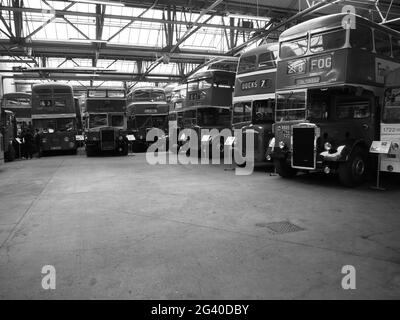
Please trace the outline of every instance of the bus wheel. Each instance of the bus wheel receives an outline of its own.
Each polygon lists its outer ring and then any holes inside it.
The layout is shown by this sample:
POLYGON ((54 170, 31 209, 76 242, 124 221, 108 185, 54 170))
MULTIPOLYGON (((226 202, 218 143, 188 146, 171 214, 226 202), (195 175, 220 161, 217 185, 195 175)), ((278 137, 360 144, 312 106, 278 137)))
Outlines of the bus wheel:
POLYGON ((87 157, 91 157, 95 154, 94 153, 93 149, 89 148, 86 148, 85 152, 86 150, 86 155, 87 157))
POLYGON ((339 165, 339 179, 342 184, 348 187, 354 187, 363 183, 367 176, 367 155, 365 151, 360 147, 356 147, 351 154, 348 161, 344 162, 339 165))
POLYGON ((281 177, 286 178, 292 178, 297 174, 297 170, 292 168, 291 166, 287 164, 286 160, 274 160, 274 164, 276 171, 281 177))

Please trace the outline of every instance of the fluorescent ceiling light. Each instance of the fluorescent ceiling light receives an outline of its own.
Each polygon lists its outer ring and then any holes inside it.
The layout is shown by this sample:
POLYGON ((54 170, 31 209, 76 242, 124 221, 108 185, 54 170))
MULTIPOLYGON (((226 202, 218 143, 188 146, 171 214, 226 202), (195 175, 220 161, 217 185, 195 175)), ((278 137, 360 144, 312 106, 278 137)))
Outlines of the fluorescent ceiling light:
POLYGON ((125 4, 120 2, 107 1, 95 0, 79 0, 73 1, 75 0, 69 0, 72 2, 76 2, 92 4, 100 4, 114 6, 125 6, 125 4))
POLYGON ((228 14, 227 17, 233 18, 237 18, 250 20, 254 20, 265 21, 267 22, 271 20, 271 18, 269 17, 254 16, 239 14, 228 14))

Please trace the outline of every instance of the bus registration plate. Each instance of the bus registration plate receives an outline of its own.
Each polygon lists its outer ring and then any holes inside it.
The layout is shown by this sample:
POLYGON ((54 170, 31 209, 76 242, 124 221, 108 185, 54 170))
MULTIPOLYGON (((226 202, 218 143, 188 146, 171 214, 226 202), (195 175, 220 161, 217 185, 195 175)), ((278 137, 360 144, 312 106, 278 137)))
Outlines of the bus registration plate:
POLYGON ((287 69, 287 73, 290 74, 302 74, 306 72, 306 60, 304 59, 300 59, 302 60, 296 60, 288 62, 287 69))

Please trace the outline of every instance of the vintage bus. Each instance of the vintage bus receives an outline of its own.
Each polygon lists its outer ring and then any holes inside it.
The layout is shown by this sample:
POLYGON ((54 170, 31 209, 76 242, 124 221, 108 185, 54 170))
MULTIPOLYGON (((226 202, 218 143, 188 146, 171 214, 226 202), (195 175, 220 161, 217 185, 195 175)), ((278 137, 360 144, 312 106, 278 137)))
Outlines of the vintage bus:
POLYGON ((17 124, 15 115, 12 111, 2 108, 1 109, 0 129, 2 138, 0 142, 2 146, 1 148, 3 151, 3 161, 13 161, 15 158, 16 151, 14 147, 14 141, 17 135, 17 124))
POLYGON ((400 173, 400 69, 397 69, 387 75, 385 85, 385 95, 384 104, 381 121, 380 141, 387 141, 391 143, 389 154, 383 154, 381 160, 381 165, 380 170, 382 171, 400 173))
POLYGON ((76 153, 77 149, 76 137, 77 131, 77 116, 75 108, 73 93, 73 89, 70 85, 54 83, 47 83, 45 84, 37 84, 32 87, 32 123, 34 131, 38 130, 41 136, 40 153, 42 154, 54 151, 66 151, 76 153))
POLYGON ((28 126, 32 121, 31 112, 31 94, 23 92, 17 92, 15 93, 7 93, 3 95, 2 102, 2 108, 13 112, 15 116, 18 131, 20 131, 24 128, 28 126))
POLYGON ((292 177, 299 171, 322 171, 326 173, 338 173, 341 182, 347 186, 355 186, 365 181, 368 171, 375 159, 368 153, 371 143, 379 136, 380 110, 383 100, 385 73, 400 66, 400 33, 356 15, 336 14, 312 19, 285 30, 279 37, 279 56, 277 69, 276 106, 274 132, 275 138, 270 142, 269 155, 273 159, 278 173, 283 177, 292 177))
POLYGON ((135 138, 133 142, 133 146, 136 150, 140 149, 145 151, 152 142, 146 140, 147 132, 153 128, 162 129, 165 133, 168 132, 168 111, 169 107, 166 98, 164 89, 155 87, 143 87, 141 88, 136 88, 129 93, 127 109, 128 121, 128 130, 134 134, 135 138))
MULTIPOLYGON (((234 94, 233 99, 232 122, 232 129, 241 129, 243 134, 242 142, 246 141, 245 135, 247 131, 251 131, 254 135, 254 162, 259 163, 263 163, 270 162, 271 159, 267 159, 266 153, 269 142, 272 138, 272 127, 274 122, 275 106, 276 59, 277 59, 278 44, 265 44, 241 54, 236 74, 234 94)), ((242 151, 245 160, 245 148, 243 144, 242 151)))
MULTIPOLYGON (((220 131, 224 129, 231 129, 231 119, 232 101, 235 79, 235 72, 220 70, 211 70, 213 69, 196 73, 186 81, 186 95, 181 114, 182 118, 177 120, 179 129, 192 129, 196 131, 199 140, 197 144, 200 147, 196 150, 192 150, 200 156, 206 151, 202 150, 204 139, 201 135, 201 129, 216 129, 220 131)), ((220 155, 223 156, 225 137, 215 134, 208 137, 209 144, 207 146, 209 149, 209 155, 212 156, 212 144, 217 145, 220 155), (216 138, 218 140, 213 142, 216 138)), ((186 140, 191 138, 180 135, 179 139, 181 146, 186 140)))
MULTIPOLYGON (((186 104, 186 100, 187 84, 179 84, 173 88, 171 94, 171 98, 169 102, 169 113, 168 120, 169 126, 172 130, 176 130, 176 134, 178 135, 181 127, 182 127, 182 122, 183 110, 186 104)), ((178 141, 169 146, 169 149, 173 151, 178 151, 179 145, 178 141)))
POLYGON ((111 152, 120 155, 127 155, 129 150, 129 142, 127 138, 126 96, 125 90, 120 89, 88 89, 83 109, 83 113, 85 144, 86 155, 89 157, 101 152, 111 152))

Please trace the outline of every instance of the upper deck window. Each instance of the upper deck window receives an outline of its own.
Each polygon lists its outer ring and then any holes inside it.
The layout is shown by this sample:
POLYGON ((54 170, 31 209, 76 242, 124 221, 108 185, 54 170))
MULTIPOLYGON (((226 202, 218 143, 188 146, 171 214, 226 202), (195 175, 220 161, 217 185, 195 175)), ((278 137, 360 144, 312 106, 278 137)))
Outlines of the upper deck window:
POLYGON ((230 88, 233 86, 234 82, 234 78, 230 78, 218 75, 216 75, 214 81, 214 86, 221 88, 230 88))
POLYGON ((94 90, 89 90, 88 93, 88 97, 106 97, 106 91, 94 90))
POLYGON ((372 43, 373 45, 372 36, 372 30, 368 27, 363 26, 358 24, 356 29, 351 29, 350 34, 350 43, 352 47, 353 48, 357 48, 368 51, 372 51, 372 43))
POLYGON ((148 101, 152 98, 151 97, 150 91, 142 90, 138 90, 134 92, 134 95, 133 100, 136 101, 148 101))
POLYGON ((280 56, 282 59, 301 56, 305 54, 307 51, 307 46, 308 44, 307 37, 304 37, 293 40, 286 41, 281 43, 280 48, 280 56))
POLYGON ((399 57, 400 55, 400 38, 392 37, 392 41, 393 55, 395 57, 399 57))
POLYGON ((261 54, 259 56, 258 66, 261 68, 276 68, 276 57, 272 51, 268 51, 261 54))
POLYGON ((40 100, 39 105, 40 103, 40 107, 48 108, 52 107, 52 100, 47 99, 45 100, 40 100))
POLYGON ((386 33, 381 31, 375 30, 374 33, 375 43, 375 47, 377 54, 385 55, 386 56, 391 56, 391 44, 389 35, 386 33))
POLYGON ((108 91, 108 97, 121 97, 121 98, 125 97, 125 92, 123 91, 119 91, 115 90, 117 91, 108 91))
POLYGON ((56 99, 55 101, 54 99, 54 105, 56 108, 59 107, 65 107, 66 105, 66 101, 64 100, 60 100, 56 99))
POLYGON ((345 44, 346 36, 346 32, 343 28, 339 30, 312 35, 310 45, 310 52, 316 53, 329 50, 342 48, 345 44))
POLYGON ((199 87, 199 85, 198 81, 192 81, 194 82, 189 82, 188 85, 188 92, 197 91, 199 87))
POLYGON ((29 98, 21 97, 15 97, 13 98, 4 98, 5 101, 4 104, 7 107, 21 106, 28 107, 30 106, 30 100, 29 98))
POLYGON ((207 89, 212 87, 212 79, 203 79, 199 81, 199 87, 200 91, 202 89, 207 89))
POLYGON ((257 59, 256 55, 250 55, 252 56, 242 57, 240 60, 238 69, 238 73, 242 73, 247 72, 253 70, 255 70, 256 66, 256 59, 257 59))
POLYGON ((152 91, 151 94, 151 100, 154 101, 166 101, 166 97, 164 92, 162 91, 152 91))

